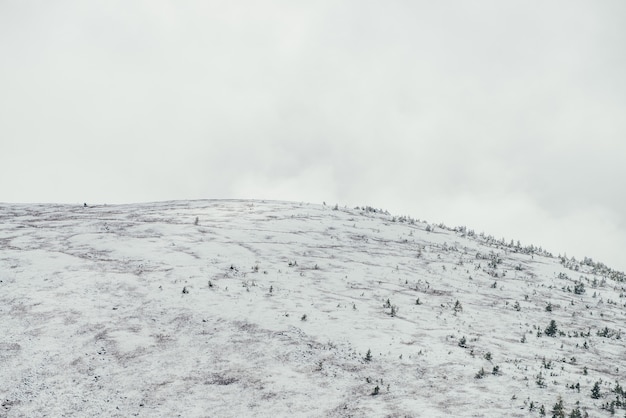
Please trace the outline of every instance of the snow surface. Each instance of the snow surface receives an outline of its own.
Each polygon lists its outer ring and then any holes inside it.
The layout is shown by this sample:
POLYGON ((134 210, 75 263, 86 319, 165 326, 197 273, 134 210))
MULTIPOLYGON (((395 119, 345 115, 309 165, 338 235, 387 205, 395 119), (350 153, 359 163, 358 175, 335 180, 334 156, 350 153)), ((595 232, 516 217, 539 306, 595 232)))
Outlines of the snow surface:
MULTIPOLYGON (((606 405, 621 396, 613 392, 616 382, 626 384, 624 276, 594 264, 549 255, 541 249, 510 244, 460 228, 445 228, 367 208, 345 208, 298 203, 218 200, 84 207, 80 206, 0 204, 0 416, 217 417, 267 416, 338 417, 515 417, 538 416, 542 404, 549 416, 560 395, 567 414, 576 407, 592 416, 611 416, 606 405), (543 333, 553 319, 562 333, 551 338, 543 333), (590 397, 594 382, 600 382, 600 399, 590 397), (576 282, 585 285, 583 294, 574 293, 576 282), (486 372, 483 378, 475 378, 481 368, 486 372)), ((621 404, 617 403, 617 416, 624 416, 621 404)))

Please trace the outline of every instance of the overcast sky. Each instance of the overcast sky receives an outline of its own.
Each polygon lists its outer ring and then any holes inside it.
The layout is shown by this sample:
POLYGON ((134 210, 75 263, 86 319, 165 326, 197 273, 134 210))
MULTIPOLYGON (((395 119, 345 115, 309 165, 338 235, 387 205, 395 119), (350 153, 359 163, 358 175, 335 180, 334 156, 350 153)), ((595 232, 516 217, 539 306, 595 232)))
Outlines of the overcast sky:
POLYGON ((465 225, 478 231, 578 257, 588 256, 626 271, 626 1, 578 1, 204 1, 34 1, 0 0, 0 202, 120 203, 178 199, 219 198, 275 199, 346 205, 369 205, 451 226, 465 225))

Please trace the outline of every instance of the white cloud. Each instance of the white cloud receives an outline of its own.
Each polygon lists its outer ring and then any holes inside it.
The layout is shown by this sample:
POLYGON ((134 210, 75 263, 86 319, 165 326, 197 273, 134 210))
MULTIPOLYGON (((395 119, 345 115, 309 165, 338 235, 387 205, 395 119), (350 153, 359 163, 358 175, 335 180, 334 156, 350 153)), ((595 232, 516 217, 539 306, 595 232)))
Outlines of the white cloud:
POLYGON ((394 208, 417 217, 452 223, 457 220, 496 235, 537 234, 527 240, 559 251, 610 257, 619 263, 613 249, 622 247, 626 230, 626 200, 619 191, 626 169, 623 165, 626 103, 624 29, 620 18, 626 10, 623 2, 584 3, 559 1, 532 6, 525 2, 335 2, 296 3, 264 2, 121 2, 89 3, 69 1, 37 4, 3 2, 0 6, 0 55, 4 57, 0 72, 0 201, 135 201, 209 197, 254 197, 361 204, 394 208), (586 231, 580 241, 567 230, 586 231), (554 242, 553 235, 569 238, 554 242))

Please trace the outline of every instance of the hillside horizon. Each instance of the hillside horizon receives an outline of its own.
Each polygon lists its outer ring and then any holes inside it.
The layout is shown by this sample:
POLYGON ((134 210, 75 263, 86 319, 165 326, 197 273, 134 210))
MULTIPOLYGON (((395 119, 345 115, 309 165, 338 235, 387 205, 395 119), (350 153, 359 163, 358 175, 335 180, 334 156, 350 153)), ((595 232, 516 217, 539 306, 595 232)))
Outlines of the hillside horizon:
MULTIPOLYGON (((43 201, 21 202, 0 202, 0 206, 46 206, 75 207, 114 207, 171 204, 186 202, 239 202, 244 203, 249 202, 301 205, 318 205, 345 210, 352 209, 361 209, 375 212, 398 219, 428 224, 452 231, 463 229, 488 240, 497 242, 501 245, 514 247, 522 242, 518 238, 510 236, 490 234, 489 231, 481 230, 480 232, 470 224, 460 224, 456 226, 451 226, 445 222, 435 222, 426 219, 414 218, 412 214, 399 214, 380 206, 358 205, 354 207, 337 203, 330 204, 325 201, 319 204, 311 202, 275 199, 255 199, 219 198, 201 198, 199 199, 179 199, 151 200, 132 202, 49 202, 43 201)), ((522 246, 535 248, 548 255, 570 259, 575 263, 579 261, 601 265, 605 269, 624 274, 626 270, 612 266, 602 260, 597 260, 597 257, 591 257, 586 254, 573 254, 568 248, 560 248, 555 252, 555 248, 547 248, 542 245, 536 247, 534 241, 529 244, 524 242, 522 246)))

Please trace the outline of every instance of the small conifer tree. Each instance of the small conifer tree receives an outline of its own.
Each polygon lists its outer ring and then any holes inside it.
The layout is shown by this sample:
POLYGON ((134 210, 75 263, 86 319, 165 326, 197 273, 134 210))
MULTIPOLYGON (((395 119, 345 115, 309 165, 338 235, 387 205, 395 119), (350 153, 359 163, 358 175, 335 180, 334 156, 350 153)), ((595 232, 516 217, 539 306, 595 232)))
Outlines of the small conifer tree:
POLYGON ((576 407, 576 408, 572 410, 569 416, 569 418, 583 418, 582 414, 579 407, 576 407))
POLYGON ((541 372, 540 372, 536 379, 536 384, 541 388, 547 387, 546 386, 545 381, 541 372))
POLYGON ((460 304, 459 300, 456 300, 456 302, 454 308, 454 312, 457 313, 462 312, 463 310, 461 303, 460 304))
POLYGON ((555 337, 557 335, 558 329, 555 320, 551 320, 551 321, 549 325, 544 332, 547 336, 555 337))
POLYGON ((552 411, 552 418, 565 418, 565 413, 562 399, 563 398, 559 397, 557 403, 553 406, 552 411))
POLYGON ((575 286, 574 289, 574 293, 579 295, 585 293, 585 290, 584 285, 582 282, 578 282, 575 286))
POLYGON ((458 347, 466 348, 466 341, 467 341, 465 336, 463 336, 460 340, 458 344, 460 346, 458 347))
POLYGON ((601 397, 600 388, 600 382, 598 381, 596 381, 592 389, 591 394, 591 398, 595 399, 599 399, 601 397))

